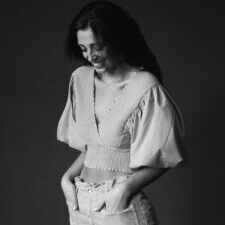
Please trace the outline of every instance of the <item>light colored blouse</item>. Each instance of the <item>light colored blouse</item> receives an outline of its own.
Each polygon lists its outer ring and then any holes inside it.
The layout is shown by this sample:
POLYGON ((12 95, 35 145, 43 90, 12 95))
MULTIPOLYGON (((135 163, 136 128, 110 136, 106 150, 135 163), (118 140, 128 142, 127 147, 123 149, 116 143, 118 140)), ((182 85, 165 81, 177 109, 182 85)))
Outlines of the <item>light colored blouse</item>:
POLYGON ((95 75, 95 71, 93 67, 89 66, 82 66, 75 70, 72 74, 69 85, 68 97, 65 108, 58 124, 57 133, 57 139, 68 144, 72 148, 82 151, 86 151, 86 157, 84 163, 86 167, 106 170, 127 172, 142 166, 156 167, 161 168, 174 167, 183 160, 180 151, 183 145, 182 140, 184 129, 182 117, 180 112, 174 101, 154 76, 148 72, 140 70, 136 71, 134 76, 127 80, 121 90, 112 102, 105 117, 99 119, 99 124, 97 121, 95 111, 95 85, 94 81, 95 75))

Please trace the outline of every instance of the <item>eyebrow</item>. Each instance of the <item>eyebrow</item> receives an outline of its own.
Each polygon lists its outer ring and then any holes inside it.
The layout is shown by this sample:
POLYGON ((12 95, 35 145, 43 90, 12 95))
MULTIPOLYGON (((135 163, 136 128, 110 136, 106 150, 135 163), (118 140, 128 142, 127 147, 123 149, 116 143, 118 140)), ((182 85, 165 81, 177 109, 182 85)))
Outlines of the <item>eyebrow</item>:
POLYGON ((79 44, 78 42, 78 46, 82 47, 86 47, 82 44, 79 44))
MULTIPOLYGON (((100 43, 96 43, 98 42, 90 44, 90 46, 103 45, 100 43)), ((82 47, 86 47, 84 44, 78 43, 78 46, 82 47)))

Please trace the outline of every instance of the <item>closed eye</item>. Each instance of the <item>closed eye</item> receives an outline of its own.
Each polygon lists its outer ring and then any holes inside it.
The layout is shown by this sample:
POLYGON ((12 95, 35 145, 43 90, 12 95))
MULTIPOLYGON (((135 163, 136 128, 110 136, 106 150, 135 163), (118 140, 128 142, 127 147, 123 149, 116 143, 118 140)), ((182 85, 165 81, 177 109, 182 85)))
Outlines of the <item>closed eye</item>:
POLYGON ((99 43, 94 45, 94 49, 97 51, 101 51, 102 50, 104 46, 101 44, 99 43))
MULTIPOLYGON (((92 51, 101 51, 104 47, 105 46, 99 43, 93 43, 95 44, 91 44, 90 47, 92 51)), ((83 46, 85 45, 79 44, 79 47, 82 52, 87 52, 87 47, 83 46)))
POLYGON ((87 50, 83 45, 79 45, 79 47, 82 52, 86 52, 87 50))

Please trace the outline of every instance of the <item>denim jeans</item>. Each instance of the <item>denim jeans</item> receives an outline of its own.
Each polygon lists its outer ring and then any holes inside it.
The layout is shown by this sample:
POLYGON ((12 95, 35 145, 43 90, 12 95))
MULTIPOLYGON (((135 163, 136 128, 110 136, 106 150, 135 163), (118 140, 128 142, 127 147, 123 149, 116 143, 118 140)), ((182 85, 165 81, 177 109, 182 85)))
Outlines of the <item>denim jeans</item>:
POLYGON ((75 183, 77 194, 78 203, 79 209, 74 211, 70 206, 69 209, 70 225, 156 225, 158 224, 153 206, 143 192, 137 193, 132 199, 128 208, 118 212, 109 212, 104 208, 99 211, 94 210, 99 202, 104 196, 104 195, 114 187, 127 179, 127 176, 122 176, 112 180, 106 180, 103 184, 98 184, 90 182, 85 182, 79 177, 75 177, 75 183))

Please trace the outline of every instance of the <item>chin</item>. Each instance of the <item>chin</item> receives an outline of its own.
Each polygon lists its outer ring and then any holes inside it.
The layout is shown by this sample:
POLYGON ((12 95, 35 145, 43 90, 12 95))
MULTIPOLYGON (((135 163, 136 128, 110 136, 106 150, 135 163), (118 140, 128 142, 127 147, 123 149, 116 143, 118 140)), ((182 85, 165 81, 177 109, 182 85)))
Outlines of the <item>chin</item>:
POLYGON ((100 68, 94 67, 96 72, 98 73, 102 73, 106 72, 106 69, 103 67, 98 67, 100 68))

